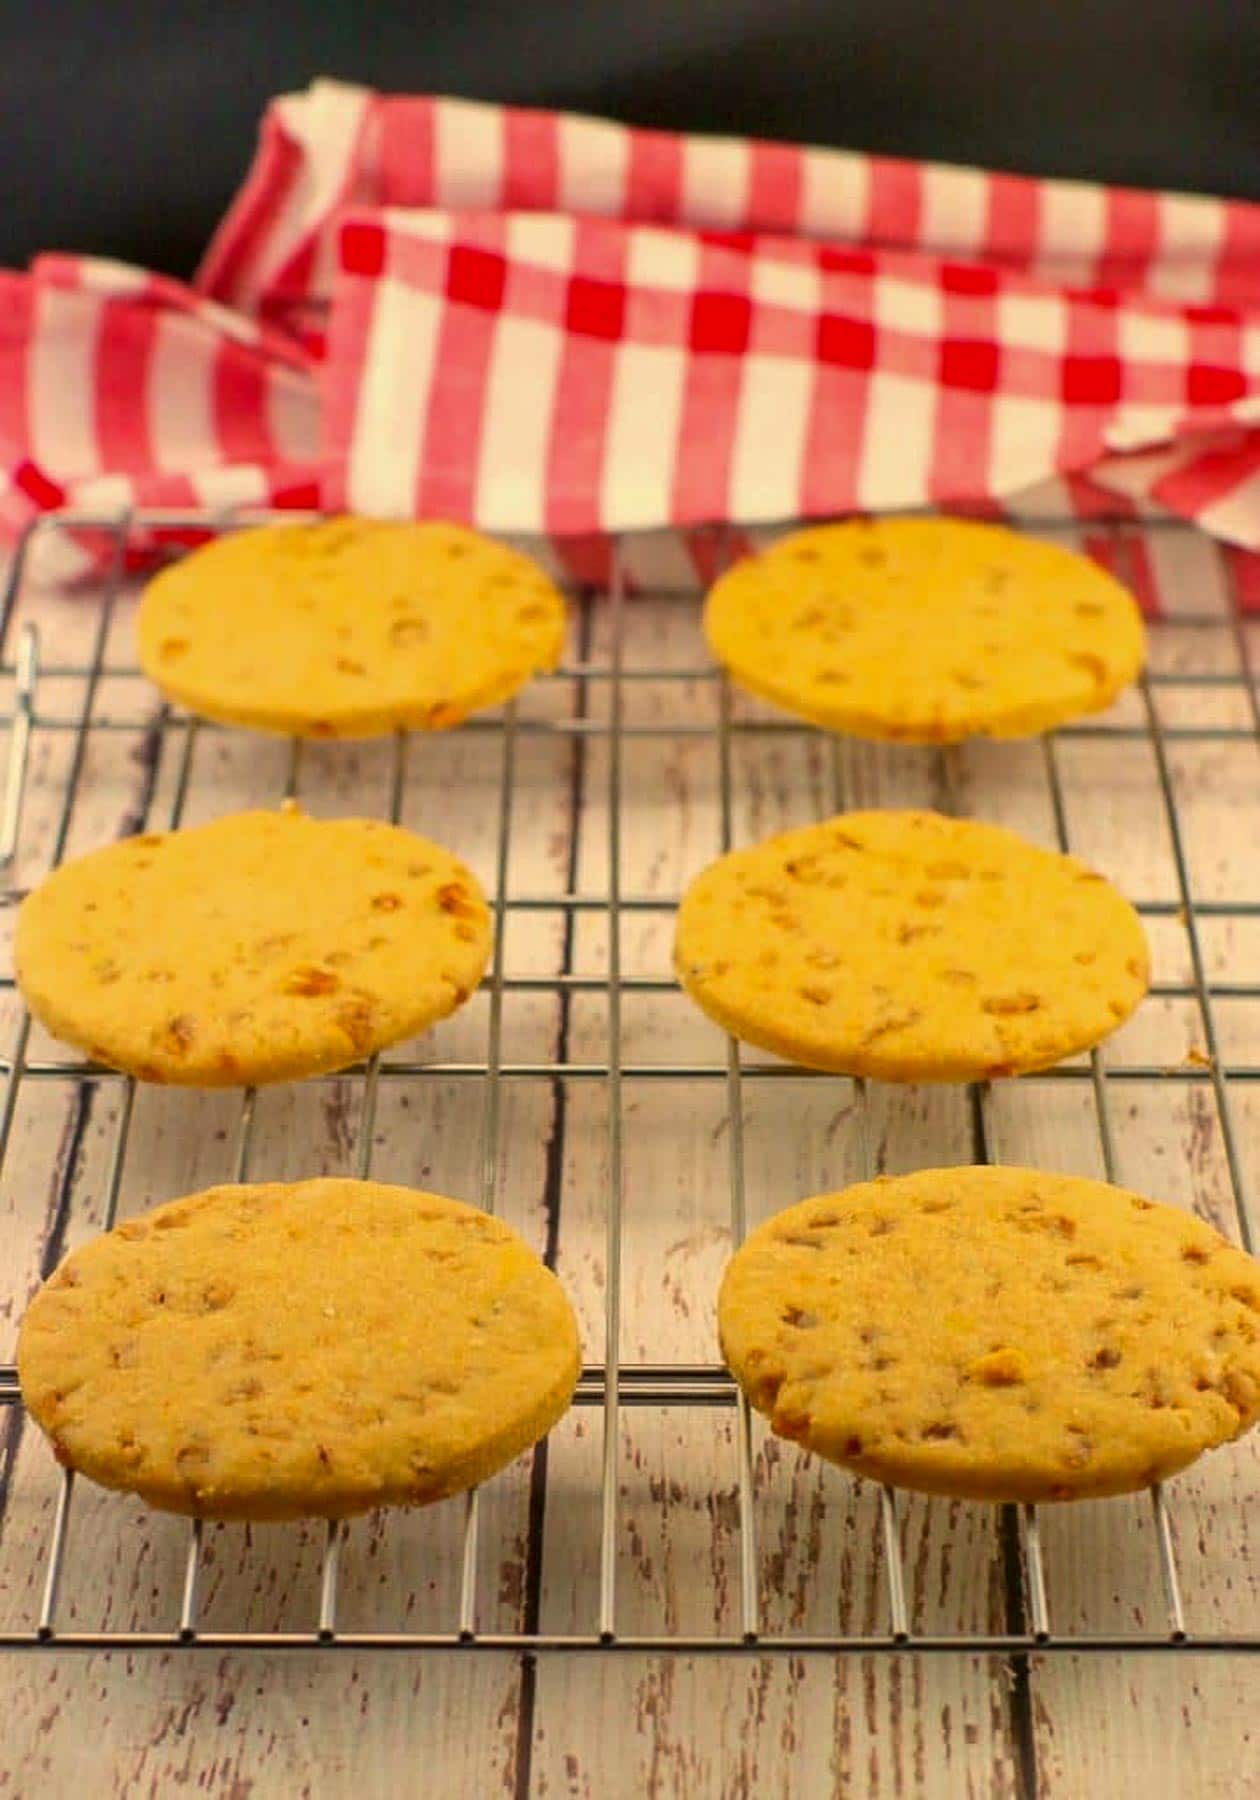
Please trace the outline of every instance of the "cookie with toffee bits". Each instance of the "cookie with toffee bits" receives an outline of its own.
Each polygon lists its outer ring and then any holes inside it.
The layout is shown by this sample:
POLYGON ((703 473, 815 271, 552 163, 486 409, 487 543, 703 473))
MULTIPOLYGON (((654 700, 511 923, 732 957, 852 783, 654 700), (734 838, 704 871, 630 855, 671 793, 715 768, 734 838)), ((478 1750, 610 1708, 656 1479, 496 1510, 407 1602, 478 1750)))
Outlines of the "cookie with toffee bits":
POLYGON ((817 724, 864 738, 937 744, 975 737, 1010 738, 1029 735, 1108 706, 1140 672, 1146 652, 1137 604, 1122 586, 1088 557, 995 526, 940 518, 902 518, 827 525, 793 534, 727 572, 708 593, 703 624, 713 655, 743 687, 817 724))
POLYGON ((266 527, 223 536, 160 573, 144 592, 138 619, 139 662, 167 697, 196 713, 218 721, 297 736, 361 739, 401 729, 440 729, 507 699, 560 658, 565 632, 564 599, 542 570, 521 553, 456 525, 338 518, 315 524, 266 527))
POLYGON ((292 807, 247 812, 188 829, 128 838, 65 864, 27 897, 19 913, 15 951, 18 982, 32 1013, 54 1034, 104 1064, 145 1080, 208 1087, 266 1083, 333 1071, 425 1029, 466 1002, 485 970, 491 942, 490 913, 474 876, 452 853, 407 830, 367 819, 314 820, 292 807))
POLYGON ((427 1503, 480 1482, 542 1436, 566 1410, 578 1376, 579 1345, 573 1312, 559 1282, 504 1223, 457 1201, 396 1186, 326 1179, 284 1184, 221 1187, 171 1202, 92 1241, 72 1254, 34 1298, 20 1329, 18 1367, 25 1402, 64 1464, 109 1487, 134 1492, 156 1507, 197 1516, 256 1520, 346 1516, 380 1505, 427 1503))
POLYGON ((992 1501, 1050 1501, 1122 1493, 1153 1484, 1250 1428, 1260 1414, 1260 1265, 1194 1216, 1099 1182, 1017 1168, 944 1168, 863 1184, 790 1207, 757 1229, 727 1265, 717 1308, 723 1355, 754 1407, 768 1416, 775 1432, 872 1479, 926 1492, 992 1501))
POLYGON ((677 922, 674 964, 683 987, 707 1014, 735 1036, 804 1066, 893 1081, 965 1080, 1004 1076, 1046 1067, 1099 1042, 1133 1011, 1148 987, 1148 947, 1136 912, 1108 882, 1076 859, 1039 848, 1004 828, 923 811, 865 811, 843 814, 730 853, 699 874, 684 895, 677 922))

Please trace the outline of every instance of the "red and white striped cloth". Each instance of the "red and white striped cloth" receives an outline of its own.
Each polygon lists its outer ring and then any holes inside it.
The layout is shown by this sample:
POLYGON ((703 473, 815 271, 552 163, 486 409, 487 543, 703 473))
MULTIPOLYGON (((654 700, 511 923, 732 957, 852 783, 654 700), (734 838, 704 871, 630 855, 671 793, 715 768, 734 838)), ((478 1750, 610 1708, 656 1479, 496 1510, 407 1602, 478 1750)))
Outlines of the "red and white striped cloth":
POLYGON ((110 264, 45 257, 28 276, 0 279, 0 451, 9 472, 0 525, 46 504, 321 504, 389 514, 440 513, 497 531, 540 534, 568 570, 596 580, 606 571, 608 532, 657 528, 635 551, 641 579, 693 582, 707 573, 702 522, 755 527, 854 510, 945 504, 999 511, 1174 510, 1234 544, 1260 549, 1260 206, 1141 193, 764 143, 676 136, 567 116, 319 84, 268 109, 256 162, 189 289, 110 264))

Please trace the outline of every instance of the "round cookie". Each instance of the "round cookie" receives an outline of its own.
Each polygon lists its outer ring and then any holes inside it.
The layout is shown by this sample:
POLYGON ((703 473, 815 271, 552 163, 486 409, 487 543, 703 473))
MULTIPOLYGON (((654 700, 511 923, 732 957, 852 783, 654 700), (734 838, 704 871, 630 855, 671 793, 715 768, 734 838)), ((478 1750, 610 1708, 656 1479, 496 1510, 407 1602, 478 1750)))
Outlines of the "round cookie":
POLYGON ((1096 1181, 1000 1167, 939 1169, 866 1183, 794 1205, 757 1229, 727 1265, 717 1307, 723 1355, 755 1408, 769 1416, 774 1431, 873 1479, 927 1492, 991 1501, 1047 1501, 1121 1493, 1155 1483, 1249 1428, 1260 1415, 1260 1265, 1193 1216, 1096 1181))
POLYGON ((565 636, 563 597, 538 567, 517 552, 456 525, 395 523, 342 518, 311 525, 283 525, 229 533, 161 572, 145 589, 138 616, 138 651, 142 669, 169 698, 210 719, 297 736, 362 738, 402 729, 434 729, 454 726, 473 712, 502 702, 559 660, 565 636))
POLYGON ((974 736, 1005 738, 1027 736, 1107 706, 1139 673, 1145 657, 1142 621, 1131 595, 1089 558, 997 527, 937 517, 855 521, 805 530, 738 564, 716 583, 705 602, 704 629, 713 655, 742 686, 815 723, 864 738, 948 744, 974 736))
POLYGON ((893 1082, 997 1078, 1046 1067, 1101 1040, 1133 1011, 1149 985, 1149 954, 1138 914, 1105 879, 1075 859, 1041 849, 1001 827, 920 811, 870 811, 843 814, 730 853, 699 874, 684 895, 677 919, 675 966, 681 985, 706 1013, 733 1035, 802 1065, 893 1082))
POLYGON ((25 1403, 64 1463, 106 1486, 134 1492, 156 1507, 191 1515, 255 1520, 347 1516, 379 1505, 427 1503, 482 1481, 547 1432, 568 1407, 580 1368, 574 1314, 558 1281, 507 1225, 466 1204, 408 1188, 326 1178, 288 1184, 219 1187, 169 1203, 98 1238, 71 1255, 32 1300, 20 1330, 17 1365, 25 1403))
POLYGON ((18 983, 33 1014, 57 1037, 142 1080, 208 1087, 267 1083, 334 1070, 427 1028, 466 1001, 484 973, 490 950, 491 918, 475 877, 450 852, 408 831, 370 819, 313 820, 292 807, 231 815, 200 827, 128 838, 63 865, 25 899, 19 912, 15 949, 18 983))

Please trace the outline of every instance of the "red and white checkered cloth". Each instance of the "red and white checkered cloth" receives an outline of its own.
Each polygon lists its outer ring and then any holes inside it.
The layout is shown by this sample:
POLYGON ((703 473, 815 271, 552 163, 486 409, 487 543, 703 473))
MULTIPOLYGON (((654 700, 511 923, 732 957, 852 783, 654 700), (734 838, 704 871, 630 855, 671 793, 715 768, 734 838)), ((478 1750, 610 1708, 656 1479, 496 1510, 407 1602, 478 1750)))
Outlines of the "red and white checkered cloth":
POLYGON ((543 534, 571 572, 601 578, 611 531, 660 527, 640 576, 688 582, 709 572, 696 525, 719 519, 750 528, 810 516, 928 504, 1027 511, 1174 510, 1235 544, 1260 549, 1260 206, 1022 178, 775 144, 674 136, 578 118, 322 84, 269 108, 255 164, 189 290, 110 265, 49 258, 0 289, 0 447, 11 474, 4 516, 55 500, 319 503, 387 514, 442 513, 497 531, 543 534))

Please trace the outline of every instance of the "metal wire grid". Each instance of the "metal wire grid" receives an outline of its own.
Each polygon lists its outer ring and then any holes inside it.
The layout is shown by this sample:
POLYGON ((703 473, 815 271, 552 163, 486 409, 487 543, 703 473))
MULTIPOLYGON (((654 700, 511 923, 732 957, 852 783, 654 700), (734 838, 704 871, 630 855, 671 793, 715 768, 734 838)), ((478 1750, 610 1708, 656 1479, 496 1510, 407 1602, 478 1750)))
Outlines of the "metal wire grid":
MULTIPOLYGON (((198 1625, 204 1532, 201 1520, 189 1524, 178 1620, 166 1631, 65 1631, 56 1622, 75 1483, 63 1470, 48 1544, 42 1598, 34 1630, 0 1632, 0 1649, 65 1648, 471 1648, 528 1653, 556 1650, 788 1653, 887 1652, 997 1654, 1011 1657, 1017 1682, 1031 1652, 1259 1651, 1260 1633, 1188 1634, 1173 1531, 1162 1487, 1149 1496, 1167 1616, 1164 1629, 1138 1633, 1063 1633, 1052 1628, 1036 1506, 1000 1508, 1007 1631, 929 1634, 913 1630, 907 1604, 897 1495, 883 1487, 878 1506, 888 1630, 824 1635, 766 1631, 762 1626, 752 1434, 748 1405, 720 1365, 622 1364, 620 1349, 624 1078, 725 1083, 729 1129, 729 1221, 734 1244, 746 1234, 743 1083, 812 1075, 788 1065, 744 1061, 737 1041, 728 1038, 725 1062, 626 1063, 622 1055, 621 1000, 626 992, 670 992, 671 980, 622 974, 621 925, 628 912, 672 912, 679 897, 622 891, 622 747, 630 737, 712 735, 711 725, 690 719, 645 726, 624 721, 625 690, 631 682, 717 682, 721 848, 733 846, 733 743, 742 734, 802 730, 795 722, 770 718, 736 719, 726 679, 709 667, 623 668, 623 583, 618 555, 607 594, 582 601, 607 608, 608 660, 570 662, 551 678, 575 683, 579 702, 568 719, 522 720, 514 703, 461 729, 497 733, 501 745, 493 900, 495 932, 484 1061, 462 1062, 375 1056, 357 1068, 363 1087, 353 1172, 369 1176, 379 1083, 439 1075, 483 1082, 480 1203, 493 1212, 497 1197, 503 1081, 515 1078, 560 1077, 603 1082, 608 1090, 605 1359, 582 1369, 575 1404, 603 1412, 597 1617, 587 1633, 487 1632, 477 1630, 479 1502, 475 1489, 465 1499, 458 1619, 444 1632, 342 1632, 337 1625, 338 1576, 346 1525, 329 1521, 322 1556, 318 1614, 306 1631, 203 1630, 198 1625), (735 1408, 738 1475, 739 1630, 723 1634, 628 1634, 617 1629, 619 1411, 622 1405, 735 1408), (534 894, 508 890, 516 742, 531 731, 607 740, 607 891, 534 894), (604 994, 607 1005, 607 1050, 603 1060, 505 1061, 502 1055, 503 998, 512 990, 604 994), (578 975, 568 965, 556 975, 507 977, 502 962, 508 913, 602 914, 608 942, 606 977, 578 975), (592 717, 589 692, 602 683, 608 691, 607 717, 592 717)), ((1237 606, 1227 621, 1215 613, 1178 613, 1178 626, 1232 626, 1239 670, 1228 675, 1148 674, 1141 683, 1141 726, 1075 724, 1041 740, 1059 847, 1071 850, 1057 746, 1060 740, 1138 737, 1151 745, 1176 876, 1178 899, 1139 903, 1146 917, 1179 916, 1186 926, 1192 981, 1153 986, 1156 995, 1195 1001, 1206 1050, 1203 1060, 1175 1067, 1134 1063, 1107 1068, 1098 1052, 1037 1077, 1090 1084, 1105 1175, 1117 1176, 1110 1084, 1154 1079, 1208 1083, 1213 1093, 1242 1241, 1254 1249, 1256 1228, 1232 1110, 1231 1084, 1260 1080, 1260 1066, 1228 1067, 1221 1057, 1214 999, 1260 999, 1260 984, 1209 982, 1199 923, 1205 917, 1260 917, 1260 905, 1196 901, 1169 762, 1170 741, 1260 742, 1260 699, 1237 606), (1153 690, 1177 685, 1242 687, 1249 726, 1169 726, 1162 721, 1153 690)), ((0 668, 14 682, 9 748, 0 807, 0 871, 11 866, 18 843, 32 729, 70 732, 72 748, 53 845, 54 866, 65 852, 81 789, 90 732, 139 730, 146 721, 95 715, 102 680, 139 673, 105 660, 132 530, 218 528, 202 516, 161 512, 115 517, 62 514, 36 522, 15 554, 2 607, 4 652, 36 535, 76 530, 105 534, 113 546, 88 663, 40 665, 38 637, 30 624, 0 668), (73 676, 83 683, 78 709, 62 716, 38 708, 39 681, 50 676, 73 676)), ((0 1057, 0 1167, 5 1157, 23 1082, 115 1080, 122 1096, 104 1183, 103 1228, 115 1221, 131 1129, 136 1083, 88 1060, 38 1061, 28 1055, 31 1021, 23 1010, 9 1052, 0 1057)), ((178 739, 176 776, 165 827, 180 825, 198 736, 218 728, 166 710, 161 740, 178 739)), ((987 1161, 992 1134, 988 1083, 969 1089, 974 1160, 987 1161)), ((237 1128, 233 1176, 249 1177, 257 1090, 244 1089, 237 1128)), ((397 823, 406 789, 408 738, 394 738, 389 815, 397 823)), ((847 802, 840 739, 829 738, 830 788, 835 811, 847 802)), ((865 1168, 872 1170, 866 1082, 856 1081, 857 1123, 865 1168)), ((21 1408, 15 1368, 0 1364, 0 1408, 21 1408)), ((302 745, 290 747, 283 798, 300 793, 302 745)), ((941 751, 943 789, 957 809, 956 751, 941 751)), ((136 829, 150 828, 151 795, 136 829)))

